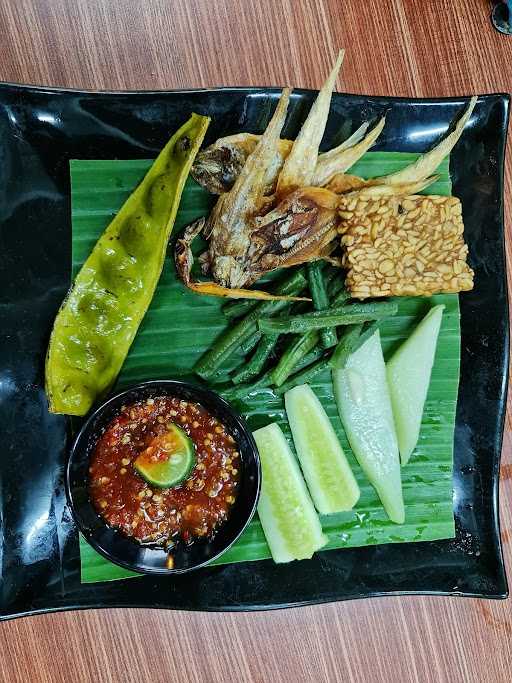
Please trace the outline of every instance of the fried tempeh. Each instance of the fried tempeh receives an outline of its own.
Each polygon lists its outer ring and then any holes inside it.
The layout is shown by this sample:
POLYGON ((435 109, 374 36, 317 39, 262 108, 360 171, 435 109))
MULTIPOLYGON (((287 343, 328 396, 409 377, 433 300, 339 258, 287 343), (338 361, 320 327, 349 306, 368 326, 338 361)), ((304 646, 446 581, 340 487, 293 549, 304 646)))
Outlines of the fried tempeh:
POLYGON ((372 297, 429 295, 442 292, 457 292, 473 289, 473 272, 466 262, 468 250, 463 238, 462 206, 459 199, 454 197, 413 195, 372 197, 359 192, 342 196, 340 203, 340 225, 341 241, 344 252, 343 262, 347 270, 346 285, 354 298, 363 299, 372 297))

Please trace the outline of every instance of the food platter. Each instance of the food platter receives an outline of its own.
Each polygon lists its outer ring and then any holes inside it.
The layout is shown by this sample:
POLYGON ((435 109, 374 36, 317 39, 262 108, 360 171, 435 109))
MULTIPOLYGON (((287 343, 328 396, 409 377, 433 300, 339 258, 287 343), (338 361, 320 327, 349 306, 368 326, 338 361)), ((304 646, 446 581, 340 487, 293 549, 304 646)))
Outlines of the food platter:
MULTIPOLYGON (((453 193, 462 199, 471 264, 475 272, 475 290, 460 296, 462 341, 461 372, 454 451, 454 508, 457 538, 451 540, 333 550, 292 565, 275 565, 269 560, 206 568, 182 577, 165 578, 141 577, 136 592, 123 581, 90 585, 80 582, 78 537, 64 494, 63 474, 73 426, 68 418, 47 413, 43 376, 44 356, 53 319, 71 280, 71 241, 69 163, 70 159, 153 159, 173 132, 192 111, 213 117, 206 142, 237 131, 261 131, 279 94, 275 89, 227 89, 182 92, 94 93, 6 85, 1 86, 1 184, 4 193, 2 227, 4 246, 3 289, 5 317, 2 356, 2 402, 10 449, 2 461, 2 617, 59 609, 122 605, 198 609, 257 609, 395 593, 433 593, 505 597, 507 590, 500 545, 497 504, 499 461, 504 413, 508 356, 508 316, 503 241, 503 164, 509 97, 501 95, 480 96, 471 125, 450 158, 453 193)), ((346 121, 350 132, 365 119, 387 112, 387 125, 376 149, 412 152, 430 147, 464 104, 462 100, 409 100, 335 94, 331 119, 325 137, 335 136, 334 121, 346 121)), ((295 90, 286 133, 294 137, 315 94, 295 90)))

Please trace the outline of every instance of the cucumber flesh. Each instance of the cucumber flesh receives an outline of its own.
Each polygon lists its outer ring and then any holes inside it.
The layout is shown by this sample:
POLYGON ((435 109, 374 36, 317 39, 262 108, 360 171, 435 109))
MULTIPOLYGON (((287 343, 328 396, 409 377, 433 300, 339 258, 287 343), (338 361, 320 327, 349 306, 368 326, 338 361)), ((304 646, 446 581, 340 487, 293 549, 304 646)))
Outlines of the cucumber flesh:
POLYGON ((285 394, 285 406, 297 454, 310 494, 319 513, 328 514, 352 509, 360 497, 360 490, 340 443, 325 410, 309 385, 303 384, 292 389, 285 394))
POLYGON ((283 563, 312 557, 313 553, 323 547, 328 541, 327 537, 323 534, 321 524, 308 492, 297 462, 282 431, 277 424, 271 424, 254 432, 254 437, 259 451, 262 469, 262 483, 258 511, 263 530, 275 563, 283 563))
POLYGON ((439 305, 432 308, 419 324, 408 339, 403 343, 387 363, 387 377, 402 466, 407 463, 418 441, 425 402, 428 391, 444 307, 444 305, 439 305))
POLYGON ((398 447, 386 377, 386 370, 381 347, 379 330, 377 331, 357 350, 349 356, 344 370, 333 370, 334 390, 340 416, 353 452, 370 482, 375 488, 390 519, 396 523, 403 523, 405 518, 398 447))
POLYGON ((193 442, 179 426, 172 424, 168 430, 163 434, 155 437, 150 444, 134 461, 134 468, 143 479, 154 486, 161 488, 169 488, 177 486, 187 479, 196 463, 196 456, 193 442))

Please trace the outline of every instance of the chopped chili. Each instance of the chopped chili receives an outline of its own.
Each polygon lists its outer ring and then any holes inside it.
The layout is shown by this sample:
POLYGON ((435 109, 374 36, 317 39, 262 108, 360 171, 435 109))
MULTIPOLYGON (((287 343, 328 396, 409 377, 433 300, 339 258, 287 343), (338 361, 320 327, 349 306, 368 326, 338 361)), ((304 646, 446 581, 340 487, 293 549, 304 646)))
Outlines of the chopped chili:
POLYGON ((220 526, 227 518, 235 500, 240 476, 240 458, 235 441, 221 422, 199 404, 165 396, 122 407, 121 411, 109 424, 97 442, 90 463, 89 491, 94 507, 110 526, 118 528, 141 543, 159 544, 171 549, 179 540, 191 545, 197 538, 212 538, 220 526), (133 463, 139 454, 147 448, 154 438, 165 433, 173 422, 185 431, 195 445, 196 463, 188 478, 175 487, 166 489, 152 487, 135 470, 133 463))

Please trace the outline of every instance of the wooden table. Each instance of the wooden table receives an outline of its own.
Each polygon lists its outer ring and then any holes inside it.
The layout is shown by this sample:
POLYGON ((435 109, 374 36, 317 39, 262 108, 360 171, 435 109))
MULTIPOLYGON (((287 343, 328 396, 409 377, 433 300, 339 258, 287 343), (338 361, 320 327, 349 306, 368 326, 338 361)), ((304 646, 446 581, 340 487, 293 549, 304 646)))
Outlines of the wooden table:
MULTIPOLYGON (((318 88, 340 46, 348 49, 338 88, 347 92, 407 96, 443 96, 512 90, 512 39, 495 32, 489 20, 491 3, 483 0, 103 0, 2 0, 0 7, 0 80, 96 89, 145 89, 198 87, 218 85, 291 85, 318 88)), ((78 612, 28 618, 0 624, 0 681, 16 681, 204 681, 209 682, 250 681, 408 681, 493 682, 508 681, 512 674, 512 603, 464 599, 410 597, 367 600, 256 614, 220 614, 125 610, 78 612)), ((502 464, 501 509, 502 530, 508 571, 512 577, 512 485, 511 423, 509 414, 506 426, 502 464)), ((512 197, 512 158, 507 159, 506 197, 512 197)), ((512 264, 511 216, 507 216, 508 257, 512 264)))

